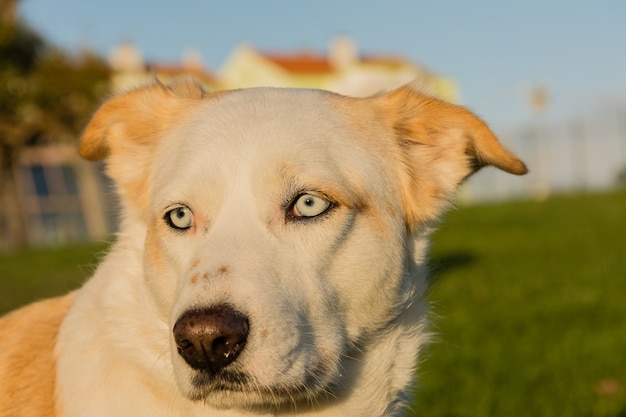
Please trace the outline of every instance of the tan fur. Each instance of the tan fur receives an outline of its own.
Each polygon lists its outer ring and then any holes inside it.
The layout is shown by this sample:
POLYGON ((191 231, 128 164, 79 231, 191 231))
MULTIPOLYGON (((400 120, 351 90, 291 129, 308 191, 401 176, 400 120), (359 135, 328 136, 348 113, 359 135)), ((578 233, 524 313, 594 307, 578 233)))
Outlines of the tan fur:
MULTIPOLYGON (((155 85, 135 90, 105 102, 96 113, 84 132, 79 145, 79 154, 87 160, 100 160, 114 155, 107 167, 107 174, 117 182, 119 191, 128 200, 136 203, 133 208, 139 213, 145 211, 149 189, 144 173, 149 171, 151 161, 146 157, 152 153, 141 150, 156 146, 154 138, 160 136, 175 122, 183 118, 191 106, 206 95, 201 86, 189 80, 176 83, 168 87, 160 83, 155 85)), ((211 99, 220 95, 212 94, 211 99)))
POLYGON ((56 362, 53 353, 59 327, 72 302, 74 293, 62 297, 45 300, 22 308, 0 319, 0 331, 3 341, 0 353, 0 417, 52 417, 56 415, 54 395, 56 362))
POLYGON ((422 94, 406 87, 377 98, 388 122, 393 128, 401 150, 401 157, 405 178, 402 190, 409 228, 413 229, 421 223, 435 220, 449 204, 458 184, 484 166, 492 165, 512 174, 521 175, 527 173, 525 164, 504 148, 484 122, 471 112, 463 108, 422 94))
POLYGON ((527 168, 523 162, 503 147, 485 123, 473 113, 462 107, 442 101, 405 86, 390 93, 368 98, 332 98, 338 109, 351 115, 356 129, 366 132, 372 128, 372 120, 383 120, 391 132, 388 136, 395 140, 395 146, 390 146, 382 136, 379 143, 369 144, 384 155, 395 149, 396 154, 387 156, 400 160, 398 175, 404 179, 401 188, 408 227, 412 230, 427 222, 437 219, 448 205, 458 185, 465 179, 483 167, 492 165, 504 171, 517 175, 527 174, 527 168))

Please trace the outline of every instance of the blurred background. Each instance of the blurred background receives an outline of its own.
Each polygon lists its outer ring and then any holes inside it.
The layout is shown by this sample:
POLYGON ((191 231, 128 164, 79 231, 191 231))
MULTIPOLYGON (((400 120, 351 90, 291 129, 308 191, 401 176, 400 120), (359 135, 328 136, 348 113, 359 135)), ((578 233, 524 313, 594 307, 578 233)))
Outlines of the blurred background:
POLYGON ((97 168, 78 161, 74 149, 77 135, 98 103, 112 93, 149 82, 156 77, 162 80, 191 73, 211 90, 262 85, 321 88, 352 95, 368 95, 414 81, 430 93, 470 108, 489 123, 506 145, 529 163, 531 174, 521 179, 486 171, 464 187, 460 197, 466 202, 535 198, 544 199, 554 194, 606 190, 625 185, 626 173, 626 4, 618 1, 585 2, 531 1, 508 4, 493 1, 463 2, 364 1, 358 3, 324 0, 303 4, 278 0, 269 5, 238 1, 219 3, 187 0, 175 3, 160 0, 148 2, 113 0, 87 3, 80 0, 0 0, 0 130, 1 250, 27 245, 55 244, 107 236, 115 227, 106 181, 97 168))
POLYGON ((407 0, 365 1, 265 2, 180 0, 168 1, 0 0, 0 313, 35 298, 57 294, 76 287, 91 273, 95 253, 106 248, 116 227, 115 200, 101 165, 81 161, 75 150, 78 135, 99 103, 111 94, 158 79, 165 81, 191 73, 210 90, 257 86, 321 88, 360 97, 414 82, 430 94, 468 107, 487 122, 508 148, 525 160, 532 172, 521 179, 486 168, 464 185, 459 194, 460 207, 449 214, 433 245, 433 302, 444 319, 435 325, 441 340, 427 353, 414 413, 429 416, 530 415, 626 416, 626 302, 626 91, 626 1, 442 1, 420 2, 407 0))

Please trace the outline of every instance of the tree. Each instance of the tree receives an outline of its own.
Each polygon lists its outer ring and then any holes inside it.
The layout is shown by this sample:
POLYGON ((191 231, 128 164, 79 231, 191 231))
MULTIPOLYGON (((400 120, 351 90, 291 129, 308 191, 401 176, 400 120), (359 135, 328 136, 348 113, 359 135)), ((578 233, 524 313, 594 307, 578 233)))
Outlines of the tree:
POLYGON ((73 140, 80 131, 107 90, 109 71, 104 62, 94 54, 86 52, 71 56, 48 44, 37 34, 21 22, 11 19, 11 13, 7 14, 3 8, 14 6, 14 1, 0 0, 0 192, 4 200, 0 207, 0 234, 8 237, 12 245, 20 246, 27 243, 25 227, 17 192, 15 175, 17 158, 24 147, 43 143, 73 140))

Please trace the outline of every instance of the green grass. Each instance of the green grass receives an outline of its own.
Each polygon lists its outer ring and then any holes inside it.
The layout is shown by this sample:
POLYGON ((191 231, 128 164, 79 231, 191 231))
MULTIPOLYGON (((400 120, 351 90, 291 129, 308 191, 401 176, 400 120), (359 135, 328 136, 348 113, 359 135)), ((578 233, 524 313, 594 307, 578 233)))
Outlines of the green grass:
MULTIPOLYGON (((526 202, 487 206, 463 207, 450 212, 435 236, 432 251, 434 273, 429 297, 433 306, 433 329, 437 334, 436 341, 426 350, 419 372, 420 385, 416 391, 414 415, 430 417, 533 416, 626 417, 626 191, 608 194, 552 198, 545 202, 526 202)), ((35 299, 62 293, 79 285, 88 277, 105 245, 98 244, 50 250, 33 250, 0 256, 0 313, 35 299)))
POLYGON ((430 297, 435 315, 434 328, 438 335, 420 368, 421 385, 416 394, 415 416, 626 416, 626 191, 612 194, 555 198, 547 201, 464 208, 451 212, 434 238, 432 256, 435 270, 430 297))
POLYGON ((5 254, 0 254, 0 314, 21 306, 32 301, 65 293, 81 285, 94 271, 98 261, 98 257, 107 246, 103 243, 95 243, 86 245, 47 249, 31 249, 5 254))

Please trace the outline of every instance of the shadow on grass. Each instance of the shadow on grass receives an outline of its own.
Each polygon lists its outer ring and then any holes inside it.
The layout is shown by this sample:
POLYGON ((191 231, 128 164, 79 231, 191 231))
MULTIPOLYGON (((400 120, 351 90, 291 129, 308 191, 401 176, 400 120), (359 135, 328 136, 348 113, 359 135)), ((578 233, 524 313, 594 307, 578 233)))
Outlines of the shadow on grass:
POLYGON ((468 252, 455 252, 431 257, 429 263, 431 269, 430 274, 430 283, 434 284, 445 278, 448 274, 447 273, 453 270, 466 267, 476 262, 478 258, 475 254, 468 252))

